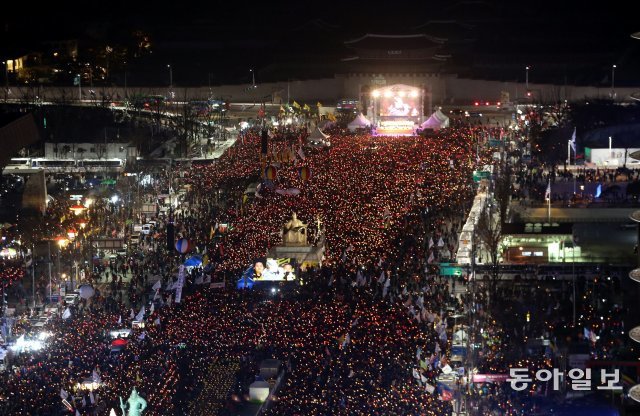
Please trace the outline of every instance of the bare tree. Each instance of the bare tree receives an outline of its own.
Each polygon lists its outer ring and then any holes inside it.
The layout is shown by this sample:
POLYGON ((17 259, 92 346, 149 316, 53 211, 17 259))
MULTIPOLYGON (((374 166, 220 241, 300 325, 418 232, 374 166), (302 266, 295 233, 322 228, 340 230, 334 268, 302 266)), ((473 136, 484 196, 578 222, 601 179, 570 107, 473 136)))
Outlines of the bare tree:
POLYGON ((499 248, 502 237, 500 221, 496 221, 490 207, 485 209, 481 212, 476 229, 477 236, 482 244, 488 252, 491 260, 491 285, 492 291, 495 289, 499 275, 499 270, 498 266, 499 262, 499 248))
POLYGON ((512 193, 511 175, 509 167, 500 172, 495 182, 494 196, 498 205, 500 224, 506 222, 508 209, 512 193))

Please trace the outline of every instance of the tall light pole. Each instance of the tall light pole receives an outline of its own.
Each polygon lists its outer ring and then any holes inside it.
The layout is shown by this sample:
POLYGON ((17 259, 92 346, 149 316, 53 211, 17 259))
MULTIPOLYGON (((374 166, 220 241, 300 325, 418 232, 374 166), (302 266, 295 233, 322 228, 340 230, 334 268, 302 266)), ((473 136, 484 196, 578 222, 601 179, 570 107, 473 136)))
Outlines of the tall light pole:
POLYGON ((4 64, 5 74, 5 102, 7 102, 8 98, 8 93, 9 89, 8 82, 8 61, 2 61, 3 66, 4 64))
POLYGON ((615 76, 615 70, 617 66, 616 64, 613 64, 611 70, 612 71, 611 78, 611 98, 614 99, 616 97, 614 84, 615 76))
POLYGON ((250 73, 251 71, 252 77, 252 84, 253 88, 256 88, 255 81, 255 73, 253 69, 249 69, 250 73))
POLYGON ((613 158, 612 145, 612 136, 609 136, 609 154, 611 159, 613 158))
POLYGON ((52 301, 52 280, 51 269, 52 263, 51 254, 50 241, 48 241, 48 265, 49 285, 49 303, 53 302, 52 301))
POLYGON ((82 99, 82 93, 81 78, 81 74, 77 74, 78 85, 79 89, 79 100, 81 103, 82 99))
POLYGON ((525 67, 526 73, 525 78, 526 88, 528 91, 529 87, 528 83, 529 75, 529 71, 530 67, 528 66, 525 67))
POLYGON ((167 64, 167 68, 169 69, 169 87, 172 88, 172 66, 169 64, 167 64))

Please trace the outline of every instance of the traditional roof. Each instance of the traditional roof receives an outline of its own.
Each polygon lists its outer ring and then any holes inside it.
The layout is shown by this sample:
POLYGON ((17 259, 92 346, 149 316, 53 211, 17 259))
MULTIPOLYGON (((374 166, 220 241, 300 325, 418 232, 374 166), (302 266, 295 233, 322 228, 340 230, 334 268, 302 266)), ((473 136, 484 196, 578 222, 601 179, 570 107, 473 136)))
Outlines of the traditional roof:
POLYGON ((343 42, 347 47, 357 49, 420 49, 438 47, 444 43, 445 39, 435 37, 425 34, 395 35, 372 34, 368 33, 361 37, 343 42))

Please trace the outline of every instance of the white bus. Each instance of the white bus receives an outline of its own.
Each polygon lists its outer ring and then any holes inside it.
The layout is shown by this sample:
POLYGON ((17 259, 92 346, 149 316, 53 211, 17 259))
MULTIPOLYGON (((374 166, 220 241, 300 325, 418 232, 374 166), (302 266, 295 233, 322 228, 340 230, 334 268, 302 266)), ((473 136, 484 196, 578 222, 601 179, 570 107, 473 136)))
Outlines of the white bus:
POLYGON ((6 165, 5 169, 20 169, 31 168, 32 166, 32 159, 30 158, 11 158, 10 162, 6 165))

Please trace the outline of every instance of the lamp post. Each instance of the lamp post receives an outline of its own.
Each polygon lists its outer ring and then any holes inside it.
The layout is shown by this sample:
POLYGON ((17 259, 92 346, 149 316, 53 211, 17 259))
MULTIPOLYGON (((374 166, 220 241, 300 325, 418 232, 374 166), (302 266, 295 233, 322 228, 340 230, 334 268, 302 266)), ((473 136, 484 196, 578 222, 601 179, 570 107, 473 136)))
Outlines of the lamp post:
POLYGON ((81 78, 81 74, 77 74, 78 85, 79 89, 79 100, 81 103, 82 99, 82 93, 81 78))
POLYGON ((35 243, 33 243, 32 246, 31 260, 32 262, 32 296, 33 308, 35 309, 36 305, 35 292, 35 243))
POLYGON ((5 103, 7 102, 8 98, 8 93, 9 89, 8 82, 8 61, 2 61, 3 66, 4 64, 5 74, 5 103))
POLYGON ((167 64, 167 68, 169 69, 169 84, 170 90, 172 87, 172 66, 169 64, 167 64))
POLYGON ((529 87, 528 83, 529 71, 530 67, 528 66, 525 67, 526 73, 525 78, 526 88, 528 91, 529 87))
POLYGON ((250 73, 251 71, 252 77, 252 84, 253 88, 256 88, 255 81, 255 73, 253 69, 249 69, 250 73))
POLYGON ((52 265, 51 252, 50 241, 48 241, 48 265, 49 285, 49 303, 51 303, 52 299, 52 286, 51 265, 52 265))
POLYGON ((616 64, 613 64, 611 70, 612 71, 611 78, 611 98, 614 99, 616 97, 614 84, 615 76, 615 70, 617 66, 616 64))

